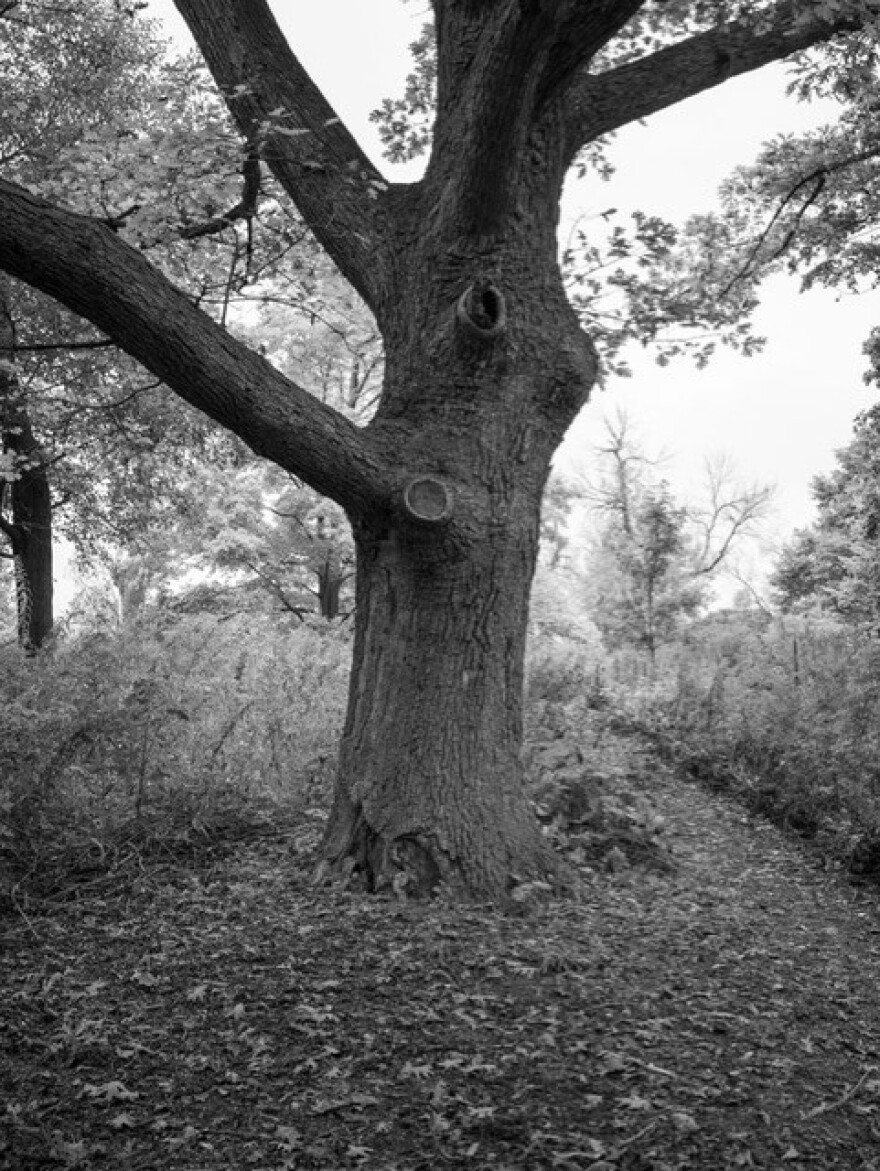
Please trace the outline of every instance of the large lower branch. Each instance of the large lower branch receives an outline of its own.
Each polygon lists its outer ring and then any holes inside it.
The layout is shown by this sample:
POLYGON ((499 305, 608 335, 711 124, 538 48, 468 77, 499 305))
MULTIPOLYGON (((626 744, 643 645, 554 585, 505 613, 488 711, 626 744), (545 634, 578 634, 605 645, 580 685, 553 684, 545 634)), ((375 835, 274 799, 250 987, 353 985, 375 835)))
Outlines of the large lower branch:
POLYGON ((724 24, 601 74, 584 73, 574 84, 568 98, 568 158, 572 158, 583 145, 609 132, 657 112, 726 81, 860 27, 869 17, 871 9, 880 13, 880 4, 873 0, 857 13, 855 5, 815 5, 812 9, 801 0, 786 0, 775 7, 755 15, 751 20, 724 24))
POLYGON ((52 206, 16 185, 0 180, 0 268, 52 297, 89 320, 192 405, 243 439, 256 453, 269 458, 355 513, 388 499, 392 489, 388 465, 364 433, 336 411, 318 401, 208 317, 140 254, 99 221, 52 206))

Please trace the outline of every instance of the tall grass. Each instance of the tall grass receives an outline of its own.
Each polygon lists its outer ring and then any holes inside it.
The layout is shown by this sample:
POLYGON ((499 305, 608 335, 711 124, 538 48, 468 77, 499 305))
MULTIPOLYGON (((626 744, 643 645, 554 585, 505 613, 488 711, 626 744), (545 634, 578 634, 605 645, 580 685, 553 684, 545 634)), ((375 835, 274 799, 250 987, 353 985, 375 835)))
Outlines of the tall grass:
POLYGON ((752 808, 811 838, 819 838, 825 850, 843 861, 854 873, 880 878, 880 642, 865 632, 823 619, 774 620, 761 631, 745 624, 733 629, 708 628, 663 651, 654 675, 609 678, 614 705, 624 717, 650 733, 692 775, 734 793, 752 808))
POLYGON ((199 842, 258 823, 290 817, 327 798, 328 768, 342 724, 350 650, 348 632, 324 624, 294 625, 274 617, 165 616, 157 613, 118 634, 88 634, 60 644, 35 660, 24 660, 13 647, 3 652, 0 664, 0 878, 4 878, 8 898, 25 889, 48 891, 77 873, 101 872, 123 855, 132 860, 145 852, 195 848, 199 842))

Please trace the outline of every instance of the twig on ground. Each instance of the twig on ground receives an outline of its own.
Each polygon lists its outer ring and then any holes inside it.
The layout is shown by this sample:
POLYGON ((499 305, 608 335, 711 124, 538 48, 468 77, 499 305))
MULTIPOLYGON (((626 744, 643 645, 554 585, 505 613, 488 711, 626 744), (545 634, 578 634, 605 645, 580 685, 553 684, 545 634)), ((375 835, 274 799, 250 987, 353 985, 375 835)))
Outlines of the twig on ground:
POLYGON ((659 1124, 660 1118, 653 1120, 640 1130, 626 1139, 616 1144, 611 1151, 605 1153, 586 1164, 587 1171, 590 1167, 595 1167, 602 1163, 616 1161, 624 1150, 643 1137, 659 1124))
POLYGON ((848 1090, 838 1099, 829 1103, 822 1103, 802 1116, 805 1120, 821 1116, 847 1104, 858 1092, 870 1074, 878 1071, 878 1066, 869 1066, 864 1072, 858 1082, 848 1090))

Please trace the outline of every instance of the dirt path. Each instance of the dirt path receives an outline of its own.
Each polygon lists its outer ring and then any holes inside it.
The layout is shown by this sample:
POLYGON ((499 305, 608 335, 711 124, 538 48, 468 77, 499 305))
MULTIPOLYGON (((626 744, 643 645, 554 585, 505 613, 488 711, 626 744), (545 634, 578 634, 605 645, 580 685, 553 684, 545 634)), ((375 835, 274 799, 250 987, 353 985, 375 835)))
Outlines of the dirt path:
POLYGON ((126 894, 94 896, 7 922, 0 960, 0 1080, 7 1108, 0 1136, 0 1166, 16 1171, 56 1168, 289 1171, 293 1169, 407 1171, 432 1168, 581 1169, 807 1168, 880 1169, 880 922, 876 904, 820 871, 797 846, 714 796, 675 781, 663 766, 619 743, 608 758, 630 790, 646 792, 665 821, 677 868, 670 874, 638 867, 593 877, 585 903, 537 908, 517 918, 478 908, 384 902, 312 889, 295 850, 313 838, 253 842, 206 870, 152 869, 126 894))

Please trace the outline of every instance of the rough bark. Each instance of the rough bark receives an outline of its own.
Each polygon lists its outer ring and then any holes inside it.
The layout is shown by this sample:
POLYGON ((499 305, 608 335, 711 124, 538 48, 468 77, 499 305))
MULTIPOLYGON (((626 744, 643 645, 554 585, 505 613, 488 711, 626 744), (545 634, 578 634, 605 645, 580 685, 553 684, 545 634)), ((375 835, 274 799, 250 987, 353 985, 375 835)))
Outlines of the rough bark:
POLYGON ((385 342, 386 378, 376 418, 362 431, 313 399, 209 320, 105 225, 48 206, 11 184, 0 182, 0 266, 85 315, 180 394, 264 454, 343 505, 354 525, 357 554, 356 636, 347 721, 324 852, 333 872, 359 875, 367 887, 421 894, 443 883, 472 895, 499 897, 519 878, 543 877, 554 869, 527 804, 521 781, 523 649, 543 490, 553 453, 597 376, 595 355, 566 300, 556 261, 558 203, 567 164, 587 139, 830 35, 829 21, 801 21, 793 34, 790 6, 771 11, 761 32, 729 25, 601 75, 589 73, 590 58, 641 4, 624 0, 437 0, 439 96, 434 147, 424 180, 414 185, 387 185, 338 119, 281 36, 265 0, 176 0, 248 143, 275 175, 333 259, 375 312, 385 342))
MULTIPOLYGON (((12 546, 15 557, 19 642, 26 651, 33 652, 42 647, 54 624, 54 602, 51 493, 45 466, 37 461, 12 484, 12 546)), ((39 462, 39 450, 35 444, 27 450, 39 462)))
POLYGON ((344 872, 354 868, 368 888, 425 895, 443 885, 469 894, 495 896, 518 880, 554 878, 558 868, 539 835, 524 794, 520 761, 524 640, 529 593, 537 545, 537 500, 534 494, 515 521, 465 556, 448 556, 431 528, 420 534, 398 525, 381 532, 358 526, 358 598, 351 699, 342 745, 340 779, 326 835, 327 860, 344 872))
POLYGON ((43 645, 54 624, 54 602, 51 493, 44 458, 34 434, 23 392, 14 373, 14 329, 5 298, 0 296, 0 406, 0 450, 13 456, 13 475, 6 482, 0 476, 0 531, 7 539, 15 576, 18 643, 28 653, 33 653, 43 645))

